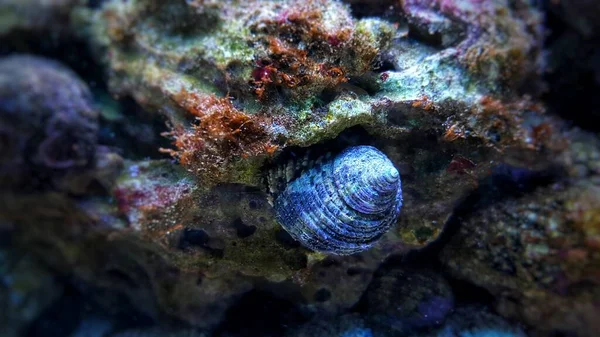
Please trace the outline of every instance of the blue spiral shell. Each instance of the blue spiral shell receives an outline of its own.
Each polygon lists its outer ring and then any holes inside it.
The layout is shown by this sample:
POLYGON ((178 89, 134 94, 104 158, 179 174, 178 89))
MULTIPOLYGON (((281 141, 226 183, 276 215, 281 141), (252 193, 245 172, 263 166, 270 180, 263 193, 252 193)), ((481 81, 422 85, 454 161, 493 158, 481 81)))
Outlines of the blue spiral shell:
POLYGON ((319 161, 293 181, 292 179, 274 201, 276 216, 283 228, 295 239, 311 250, 340 255, 347 255, 368 249, 394 224, 399 214, 402 203, 402 195, 400 175, 392 163, 382 152, 371 146, 356 146, 348 148, 333 159, 319 161))

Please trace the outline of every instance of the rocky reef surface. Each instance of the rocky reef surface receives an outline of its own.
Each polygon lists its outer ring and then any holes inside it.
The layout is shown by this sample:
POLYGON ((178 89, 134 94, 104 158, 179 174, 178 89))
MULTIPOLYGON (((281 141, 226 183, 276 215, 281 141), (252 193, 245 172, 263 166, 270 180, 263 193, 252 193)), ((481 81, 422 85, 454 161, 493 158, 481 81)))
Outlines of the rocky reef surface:
POLYGON ((600 309, 600 140, 585 116, 599 114, 594 98, 569 85, 595 66, 597 31, 591 17, 600 10, 589 0, 570 5, 501 0, 235 1, 191 0, 23 1, 0 1, 0 255, 0 275, 0 326, 10 326, 7 336, 42 336, 50 330, 57 336, 527 336, 594 336, 600 309), (319 160, 355 145, 371 145, 385 154, 397 169, 402 181, 402 207, 396 223, 369 250, 346 256, 313 252, 298 242, 278 223, 268 178, 273 171, 292 178, 299 162, 319 160), (587 108, 566 107, 561 97, 572 97, 587 108), (574 55, 561 48, 567 42, 574 55))

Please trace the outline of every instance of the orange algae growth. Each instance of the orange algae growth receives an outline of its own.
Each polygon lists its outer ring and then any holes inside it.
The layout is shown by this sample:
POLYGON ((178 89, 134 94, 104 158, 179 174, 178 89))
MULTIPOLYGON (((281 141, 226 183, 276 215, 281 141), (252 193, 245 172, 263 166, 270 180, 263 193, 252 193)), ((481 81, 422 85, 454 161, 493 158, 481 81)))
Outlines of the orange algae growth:
POLYGON ((350 23, 331 29, 326 28, 324 16, 319 1, 309 1, 284 10, 274 19, 262 21, 256 28, 258 34, 262 36, 259 40, 265 48, 266 54, 257 60, 251 82, 255 93, 260 100, 265 100, 277 93, 277 88, 289 89, 293 97, 302 99, 328 88, 332 88, 348 80, 349 76, 361 75, 373 68, 379 49, 361 40, 361 35, 356 33, 350 23))
POLYGON ((434 103, 427 96, 423 95, 423 96, 416 100, 412 103, 412 106, 416 108, 421 108, 427 111, 430 111, 434 109, 434 103))
POLYGON ((452 124, 452 125, 448 127, 443 137, 443 141, 451 142, 456 140, 460 138, 465 138, 465 136, 463 130, 458 127, 457 124, 452 124))
POLYGON ((272 142, 267 128, 270 122, 266 116, 245 114, 235 108, 228 97, 220 97, 191 93, 184 89, 171 98, 194 117, 196 121, 190 129, 178 124, 167 135, 173 137, 176 149, 161 149, 162 152, 168 153, 179 160, 182 165, 192 172, 204 177, 219 178, 228 173, 228 166, 241 159, 263 155, 272 155, 277 148, 272 142))
POLYGON ((269 43, 269 57, 258 62, 253 74, 254 79, 253 83, 257 97, 262 100, 268 97, 269 90, 273 90, 277 87, 293 88, 311 85, 317 88, 328 87, 332 87, 347 80, 343 69, 327 62, 318 62, 313 59, 307 57, 307 51, 286 46, 282 41, 276 38, 270 38, 269 43))
POLYGON ((535 111, 541 115, 543 112, 540 106, 532 102, 526 97, 522 99, 506 103, 489 96, 484 96, 480 101, 481 110, 480 112, 482 132, 495 133, 499 137, 498 145, 521 144, 524 148, 539 149, 546 148, 559 149, 565 146, 564 140, 559 131, 555 129, 554 125, 547 122, 525 128, 523 122, 526 111, 535 111))

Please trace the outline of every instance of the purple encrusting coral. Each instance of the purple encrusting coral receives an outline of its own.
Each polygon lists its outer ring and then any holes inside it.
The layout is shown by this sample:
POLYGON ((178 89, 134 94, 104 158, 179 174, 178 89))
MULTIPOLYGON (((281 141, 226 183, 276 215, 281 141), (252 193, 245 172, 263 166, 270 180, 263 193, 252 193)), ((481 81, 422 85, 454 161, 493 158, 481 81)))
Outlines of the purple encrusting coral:
POLYGON ((97 146, 98 115, 93 106, 91 94, 86 85, 69 69, 57 62, 39 57, 18 55, 0 59, 0 143, 2 160, 0 164, 0 184, 14 186, 46 184, 46 179, 53 183, 69 171, 91 166, 97 146))

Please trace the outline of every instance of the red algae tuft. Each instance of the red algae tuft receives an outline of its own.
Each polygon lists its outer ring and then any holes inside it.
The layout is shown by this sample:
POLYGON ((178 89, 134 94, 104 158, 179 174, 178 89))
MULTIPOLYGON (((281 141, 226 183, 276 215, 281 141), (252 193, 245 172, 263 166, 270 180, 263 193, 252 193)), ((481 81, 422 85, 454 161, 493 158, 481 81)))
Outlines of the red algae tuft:
POLYGON ((358 32, 350 19, 346 21, 340 20, 336 27, 330 27, 320 1, 310 1, 305 3, 291 5, 273 18, 260 21, 254 28, 259 35, 258 42, 265 47, 267 56, 258 63, 258 67, 253 71, 251 84, 258 99, 264 101, 277 94, 277 88, 293 89, 290 94, 294 99, 304 99, 347 81, 349 76, 361 75, 374 68, 379 49, 358 32))
POLYGON ((176 126, 167 135, 173 137, 176 149, 161 149, 161 151, 168 153, 177 158, 182 165, 192 172, 202 175, 210 173, 212 177, 217 177, 223 174, 228 165, 241 158, 253 157, 272 154, 278 147, 272 143, 267 127, 269 123, 268 118, 262 115, 248 115, 236 109, 228 97, 220 98, 213 95, 202 95, 182 89, 179 93, 171 98, 179 105, 196 118, 196 123, 189 129, 182 126, 176 126))

